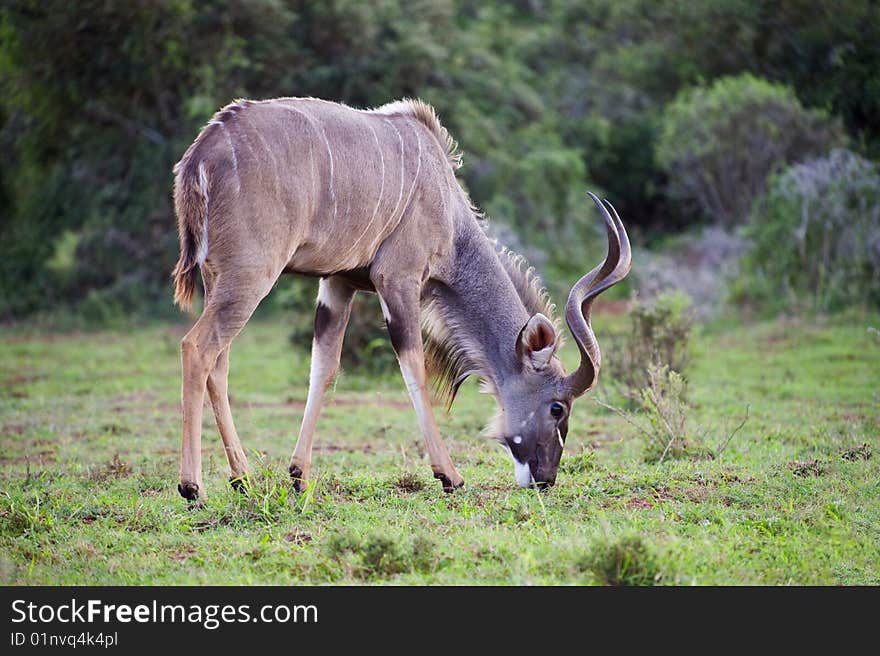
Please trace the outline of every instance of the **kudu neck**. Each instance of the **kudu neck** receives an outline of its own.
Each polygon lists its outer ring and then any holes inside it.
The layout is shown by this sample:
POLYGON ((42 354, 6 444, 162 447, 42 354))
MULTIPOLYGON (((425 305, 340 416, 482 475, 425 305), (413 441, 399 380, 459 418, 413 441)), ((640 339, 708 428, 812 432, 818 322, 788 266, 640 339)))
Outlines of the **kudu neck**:
POLYGON ((447 284, 449 310, 456 315, 457 323, 467 334, 468 341, 481 350, 481 359, 488 371, 480 372, 491 380, 499 391, 506 377, 516 373, 520 366, 516 352, 516 342, 522 328, 529 319, 529 315, 498 255, 495 246, 475 220, 471 219, 470 224, 460 226, 456 239, 452 272, 447 284))

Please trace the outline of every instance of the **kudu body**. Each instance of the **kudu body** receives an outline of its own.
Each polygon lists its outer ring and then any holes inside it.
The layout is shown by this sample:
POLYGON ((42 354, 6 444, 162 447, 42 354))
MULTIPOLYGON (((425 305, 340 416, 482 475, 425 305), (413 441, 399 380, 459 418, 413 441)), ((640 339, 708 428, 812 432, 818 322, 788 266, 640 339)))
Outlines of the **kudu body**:
POLYGON ((368 112, 316 99, 283 98, 266 101, 238 101, 217 112, 176 166, 174 197, 182 250, 175 272, 175 302, 189 308, 200 269, 205 291, 204 311, 181 342, 183 431, 179 492, 192 501, 205 493, 201 469, 201 427, 205 388, 209 395, 235 483, 247 474, 248 464, 234 426, 227 393, 230 344, 283 272, 320 277, 307 402, 289 473, 300 491, 309 477, 314 433, 324 394, 338 368, 343 336, 356 291, 377 292, 400 367, 425 440, 432 470, 447 492, 464 483, 450 459, 433 416, 426 381, 426 364, 438 374, 451 398, 467 375, 478 375, 500 404, 493 435, 513 456, 517 480, 522 485, 554 483, 573 399, 595 384, 600 354, 588 322, 591 298, 627 274, 630 250, 620 219, 593 197, 604 214, 610 247, 606 262, 574 285, 565 314, 583 356, 580 368, 567 378, 555 353, 561 340, 545 296, 529 271, 522 271, 520 260, 496 249, 454 173, 460 162, 453 142, 430 107, 418 101, 400 101, 368 112))

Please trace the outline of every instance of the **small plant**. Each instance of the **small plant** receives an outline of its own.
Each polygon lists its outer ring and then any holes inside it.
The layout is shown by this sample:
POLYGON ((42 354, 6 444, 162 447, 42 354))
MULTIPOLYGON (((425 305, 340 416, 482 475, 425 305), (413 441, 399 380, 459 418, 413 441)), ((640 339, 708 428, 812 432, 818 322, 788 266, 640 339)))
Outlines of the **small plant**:
POLYGON ((365 579, 390 576, 410 571, 417 572, 429 571, 436 561, 434 543, 422 535, 417 535, 407 542, 402 542, 384 533, 376 533, 361 537, 349 532, 339 532, 331 535, 325 543, 323 549, 328 556, 339 564, 351 575, 365 579))
POLYGON ((658 584, 662 577, 661 569, 654 554, 637 535, 626 535, 617 539, 604 538, 595 543, 591 549, 577 564, 582 571, 590 571, 600 584, 611 586, 650 586, 658 584))
POLYGON ((585 450, 578 453, 564 456, 559 469, 569 475, 577 475, 592 470, 596 468, 596 455, 595 451, 589 450, 585 450))
POLYGON ((841 453, 842 459, 848 461, 868 461, 872 454, 867 442, 844 449, 841 453))
POLYGON ((88 478, 94 482, 103 482, 112 479, 122 479, 132 474, 133 470, 132 466, 120 458, 119 454, 114 454, 113 458, 106 463, 89 471, 88 478))
POLYGON ((416 492, 424 489, 425 485, 424 481, 420 479, 417 475, 410 471, 406 471, 397 477, 393 484, 395 488, 404 492, 416 492))
POLYGON ((642 390, 651 385, 649 370, 653 367, 665 366, 682 375, 689 361, 689 346, 693 323, 693 315, 688 297, 680 292, 664 292, 648 303, 634 298, 629 307, 630 327, 628 333, 610 341, 607 355, 603 358, 609 371, 610 377, 631 402, 641 402, 642 390))
POLYGON ((641 391, 641 406, 650 426, 648 433, 649 439, 646 450, 646 460, 661 462, 668 457, 677 459, 691 455, 702 456, 706 451, 702 444, 702 439, 689 434, 687 424, 688 406, 685 398, 687 387, 685 379, 677 372, 666 366, 651 365, 648 370, 648 386, 641 391))
MULTIPOLYGON (((233 486, 236 491, 233 497, 237 509, 244 513, 247 518, 253 521, 258 521, 268 524, 274 524, 286 513, 290 510, 291 499, 289 479, 284 477, 271 467, 264 467, 254 472, 236 480, 233 486)), ((303 498, 310 498, 308 489, 303 498)))
POLYGON ((806 461, 792 461, 788 463, 788 467, 796 477, 817 477, 822 476, 825 472, 825 466, 817 459, 813 459, 806 461))
POLYGON ((35 533, 52 528, 54 521, 53 515, 47 511, 45 503, 38 493, 34 492, 32 499, 24 496, 14 498, 7 493, 3 493, 0 505, 0 535, 16 537, 35 533))
POLYGON ((647 420, 647 427, 632 413, 627 413, 615 407, 597 400, 596 402, 619 415, 639 431, 645 440, 644 449, 645 461, 661 463, 667 459, 714 459, 720 457, 736 434, 745 425, 749 415, 748 407, 743 421, 724 438, 711 448, 706 439, 707 430, 700 431, 689 427, 688 416, 690 408, 686 399, 687 383, 681 375, 667 366, 651 365, 648 370, 648 384, 640 393, 641 416, 647 420))

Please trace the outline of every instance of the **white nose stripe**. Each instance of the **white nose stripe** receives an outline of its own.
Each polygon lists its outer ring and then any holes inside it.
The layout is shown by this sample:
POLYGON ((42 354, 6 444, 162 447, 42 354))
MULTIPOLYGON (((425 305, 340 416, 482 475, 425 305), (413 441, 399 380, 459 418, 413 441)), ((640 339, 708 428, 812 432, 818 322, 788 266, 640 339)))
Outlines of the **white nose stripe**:
POLYGON ((520 463, 513 457, 515 472, 515 477, 518 485, 523 488, 527 488, 533 484, 534 480, 528 463, 520 463))
POLYGON ((501 446, 510 454, 514 464, 516 482, 520 487, 527 488, 534 484, 534 480, 528 463, 520 463, 513 454, 508 445, 502 442, 501 446))

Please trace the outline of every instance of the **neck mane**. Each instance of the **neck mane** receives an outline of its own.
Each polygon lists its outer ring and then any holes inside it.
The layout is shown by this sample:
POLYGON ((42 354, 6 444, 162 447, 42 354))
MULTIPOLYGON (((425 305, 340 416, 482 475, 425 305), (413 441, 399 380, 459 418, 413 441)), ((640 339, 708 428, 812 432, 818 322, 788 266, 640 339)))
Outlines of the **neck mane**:
POLYGON ((505 376, 514 374, 520 369, 515 347, 521 329, 533 314, 542 313, 556 325, 555 309, 533 268, 528 266, 524 258, 491 240, 486 234, 480 217, 468 203, 468 211, 461 213, 449 275, 444 282, 432 285, 423 306, 426 364, 434 379, 437 393, 450 407, 461 384, 471 375, 479 376, 484 391, 492 393, 497 397, 505 376))

